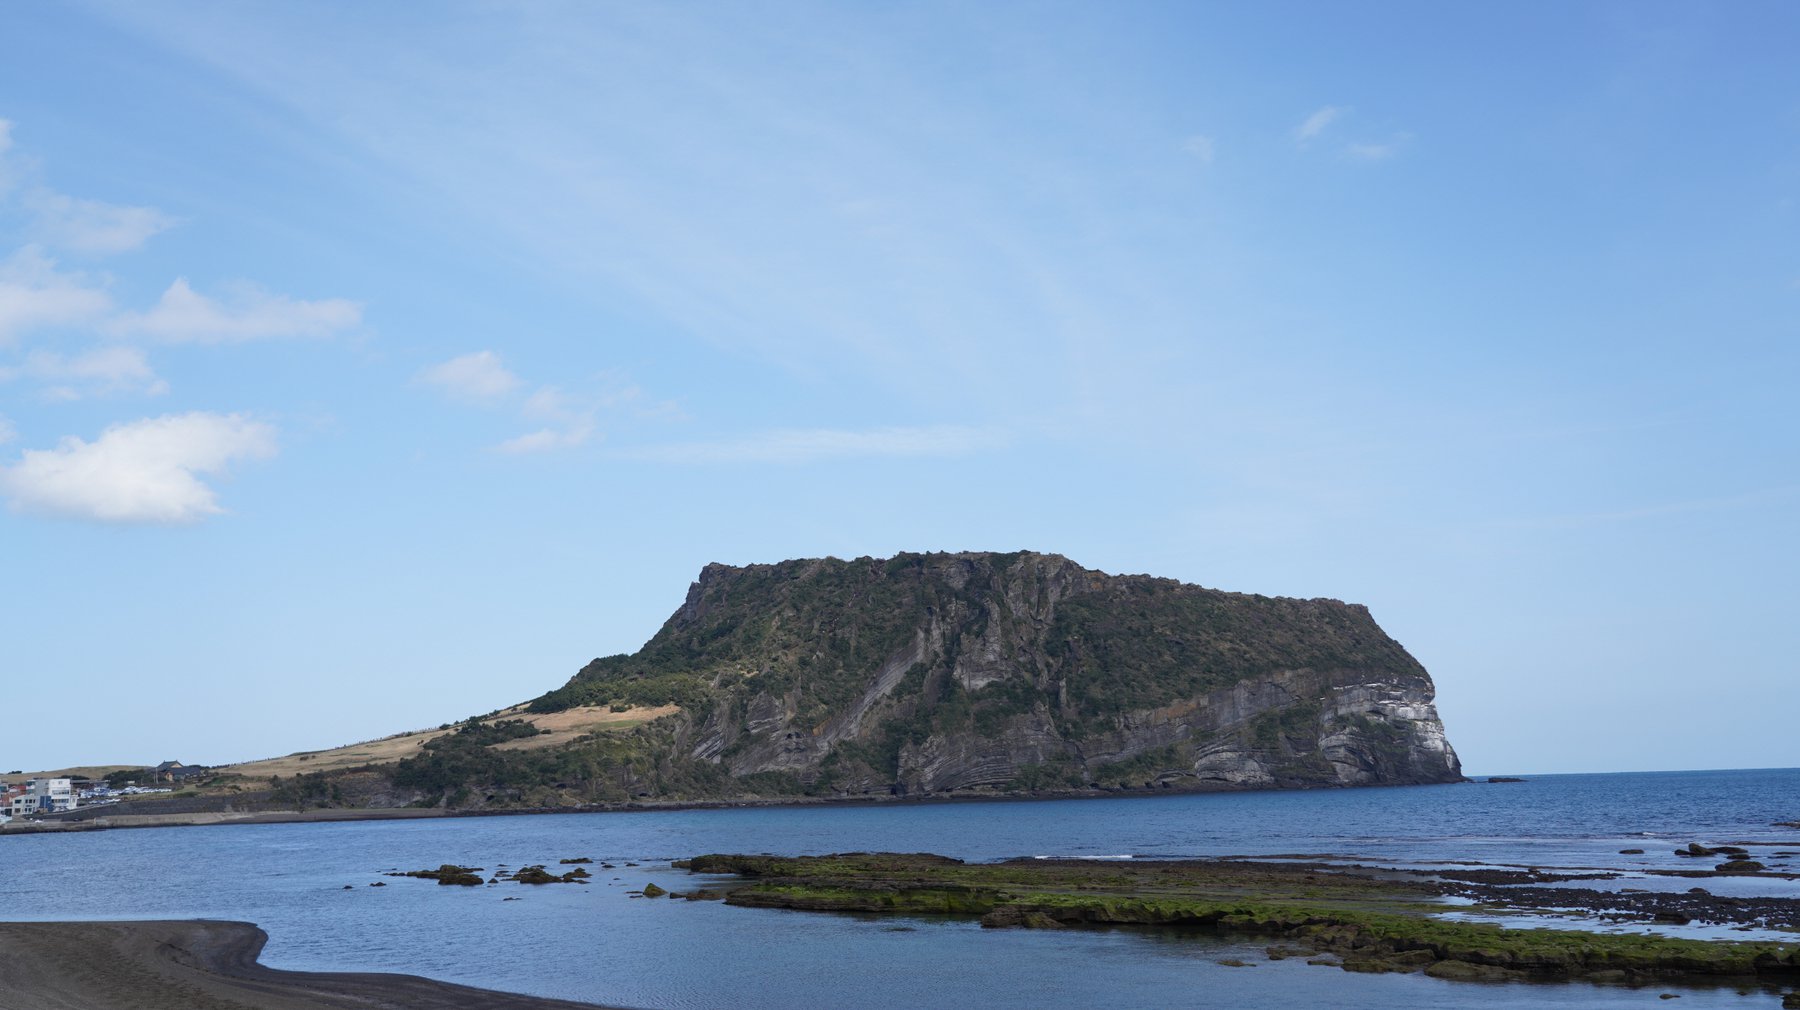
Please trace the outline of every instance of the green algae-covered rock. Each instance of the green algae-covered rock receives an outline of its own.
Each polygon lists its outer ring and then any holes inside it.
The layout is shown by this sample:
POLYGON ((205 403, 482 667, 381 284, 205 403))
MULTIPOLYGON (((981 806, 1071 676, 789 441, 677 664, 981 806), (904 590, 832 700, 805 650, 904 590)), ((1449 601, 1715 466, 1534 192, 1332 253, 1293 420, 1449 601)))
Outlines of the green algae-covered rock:
POLYGON ((1766 867, 1760 862, 1748 859, 1735 859, 1718 865, 1714 868, 1720 873, 1753 873, 1762 871, 1766 867))

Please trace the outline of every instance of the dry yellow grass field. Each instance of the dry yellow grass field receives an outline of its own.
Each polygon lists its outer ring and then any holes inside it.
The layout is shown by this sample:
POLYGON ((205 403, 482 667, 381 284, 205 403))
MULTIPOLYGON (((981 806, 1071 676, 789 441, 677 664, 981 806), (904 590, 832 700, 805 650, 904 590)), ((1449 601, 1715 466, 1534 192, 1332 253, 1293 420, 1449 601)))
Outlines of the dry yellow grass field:
POLYGON ((97 780, 112 772, 142 767, 138 765, 121 764, 111 765, 79 766, 59 769, 12 772, 10 770, 0 775, 0 782, 11 783, 21 783, 28 779, 42 777, 52 778, 67 777, 84 777, 97 780))
MULTIPOLYGON (((261 779, 392 763, 419 754, 423 744, 450 731, 430 728, 334 748, 305 752, 217 767, 217 771, 261 779)), ((527 713, 522 705, 507 709, 481 720, 521 719, 539 727, 540 735, 494 745, 501 750, 529 750, 557 746, 594 731, 626 729, 678 711, 677 706, 637 707, 616 713, 605 706, 580 707, 548 714, 527 713)), ((111 772, 148 766, 115 764, 0 773, 0 783, 20 783, 35 777, 85 777, 97 780, 111 772)))
MULTIPOLYGON (((418 754, 425 743, 450 731, 432 728, 344 746, 224 766, 217 770, 258 779, 393 763, 418 754)), ((518 705, 482 720, 519 719, 532 723, 542 731, 540 735, 495 745, 500 749, 523 750, 556 746, 593 731, 626 729, 677 711, 677 707, 632 708, 622 712, 612 712, 605 706, 580 707, 556 713, 531 714, 518 705)))

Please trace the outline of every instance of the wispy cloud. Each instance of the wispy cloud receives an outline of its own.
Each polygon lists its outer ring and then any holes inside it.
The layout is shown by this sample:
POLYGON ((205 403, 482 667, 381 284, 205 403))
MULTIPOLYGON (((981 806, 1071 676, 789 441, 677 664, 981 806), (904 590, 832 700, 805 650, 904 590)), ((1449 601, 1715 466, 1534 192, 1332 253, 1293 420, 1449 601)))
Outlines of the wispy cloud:
POLYGON ((25 450, 16 464, 0 468, 0 490, 17 510, 109 523, 190 523, 224 512, 213 489, 199 478, 224 472, 233 462, 266 458, 276 453, 276 429, 240 414, 192 413, 144 419, 108 427, 91 443, 72 435, 50 450, 25 450))
POLYGON ((522 417, 548 422, 553 426, 508 442, 498 447, 503 451, 514 452, 544 451, 550 449, 575 447, 585 443, 596 433, 598 415, 603 407, 614 405, 608 398, 572 397, 556 387, 545 386, 534 392, 521 407, 522 417))
MULTIPOLYGON (((0 445, 7 444, 17 439, 17 431, 11 420, 0 414, 0 445)), ((0 139, 5 139, 1 135, 0 139)))
MULTIPOLYGON (((1358 140, 1342 142, 1341 147, 1333 145, 1343 158, 1355 162, 1374 163, 1388 160, 1399 154, 1412 139, 1411 133, 1399 132, 1384 140, 1358 140)), ((1315 110, 1293 129, 1292 136, 1295 146, 1301 150, 1309 149, 1337 124, 1351 113, 1351 107, 1328 105, 1315 110)))
POLYGON ((143 334, 171 343, 221 344, 290 337, 324 337, 352 328, 361 322, 361 305, 347 299, 300 300, 267 292, 252 285, 238 285, 227 302, 196 293, 185 278, 179 278, 165 291, 156 305, 146 312, 122 314, 110 324, 111 331, 122 334, 143 334))
POLYGON ((766 463, 801 464, 831 459, 870 457, 943 457, 964 455, 1003 446, 1010 440, 1005 432, 996 429, 945 425, 920 427, 888 427, 865 430, 813 429, 778 429, 734 439, 633 448, 619 452, 622 457, 680 464, 766 463))
POLYGON ((78 275, 60 271, 55 261, 34 246, 26 246, 0 264, 0 346, 6 346, 28 331, 44 328, 78 325, 96 321, 111 309, 112 301, 105 291, 78 275))
POLYGON ((12 134, 13 122, 0 118, 0 197, 5 197, 18 183, 19 170, 13 159, 7 157, 14 145, 12 134))
POLYGON ((1309 115, 1293 130, 1293 138, 1296 145, 1304 148, 1317 138, 1336 121, 1349 111, 1348 107, 1327 105, 1320 108, 1309 115))
POLYGON ((0 196, 10 200, 17 191, 17 205, 26 219, 24 230, 34 244, 63 251, 99 255, 111 255, 137 249, 152 236, 176 224, 177 220, 153 207, 123 205, 65 195, 37 181, 40 171, 35 160, 13 155, 12 122, 0 118, 0 196))
POLYGON ((526 454, 546 452, 579 446, 587 442, 595 432, 594 426, 590 423, 562 429, 545 428, 501 442, 495 447, 496 451, 509 454, 526 454))
POLYGON ((156 234, 174 225, 175 219, 152 207, 118 205, 72 197, 40 188, 24 196, 23 203, 36 218, 32 231, 40 242, 51 247, 85 253, 108 255, 135 250, 156 234))
POLYGON ((495 447, 497 451, 512 454, 536 453, 576 447, 584 444, 595 435, 600 404, 594 401, 573 399, 556 387, 544 386, 526 398, 520 409, 521 417, 550 422, 551 426, 504 441, 495 447))
MULTIPOLYGON (((83 275, 62 270, 46 248, 105 256, 136 249, 178 221, 154 207, 124 205, 66 195, 35 182, 36 164, 12 155, 12 123, 0 119, 0 198, 23 213, 33 242, 17 249, 0 266, 0 346, 6 346, 30 330, 85 325, 114 336, 144 335, 169 343, 231 343, 273 338, 327 336, 360 324, 361 305, 346 299, 301 300, 269 292, 245 282, 233 285, 223 300, 197 293, 185 278, 175 280, 148 311, 117 312, 105 287, 83 275), (11 193, 20 176, 29 181, 11 193)), ((123 367, 126 363, 126 351, 87 356, 66 366, 76 368, 123 367)), ((51 358, 39 358, 35 370, 46 373, 61 367, 51 358)))
POLYGON ((112 346, 94 349, 71 357, 48 351, 33 351, 18 366, 0 367, 0 382, 21 378, 35 380, 46 385, 44 395, 51 400, 74 400, 89 396, 133 392, 159 396, 168 391, 168 384, 158 377, 149 364, 142 349, 129 346, 112 346))
POLYGON ((506 366, 496 352, 485 350, 460 356, 420 371, 418 381, 442 390, 453 399, 478 406, 514 410, 521 419, 544 426, 494 445, 494 451, 510 454, 539 453, 582 446, 600 434, 599 420, 602 414, 655 419, 679 418, 682 412, 674 402, 656 400, 617 373, 601 372, 590 389, 572 392, 558 386, 542 385, 524 396, 519 395, 529 383, 506 366))
POLYGON ((459 356, 422 370, 418 377, 419 381, 437 388, 453 398, 469 402, 494 403, 504 399, 522 387, 524 381, 505 366, 496 352, 484 350, 459 356))
MULTIPOLYGON (((420 45, 408 63, 409 84, 397 89, 379 52, 391 43, 384 30, 324 44, 275 44, 257 17, 151 18, 122 7, 114 16, 291 107, 326 139, 390 168, 411 192, 425 193, 447 213, 489 230, 542 268, 642 303, 688 336, 806 375, 861 373, 914 399, 932 383, 987 384, 999 396, 1029 398, 1053 383, 1074 400, 1102 387, 1090 362, 1121 370, 1118 344, 1150 345, 1147 358, 1187 347, 1194 234, 1169 214, 1142 220, 1144 233, 1128 236, 1093 211, 1116 191, 1145 181, 1122 169, 1075 161, 1050 134, 1005 142, 1006 124, 934 79, 890 81, 906 64, 859 63, 853 87, 824 86, 816 75, 860 28, 825 27, 792 38, 748 12, 707 19, 663 7, 622 15, 597 5, 581 16, 526 15, 498 27, 492 50, 545 73, 501 75, 476 87, 463 60, 440 44, 420 45), (642 33, 714 67, 708 74, 684 74, 636 38, 642 33), (770 64, 757 40, 781 38, 796 51, 826 57, 770 64), (883 113, 892 129, 869 130, 867 98, 887 94, 883 113), (541 58, 577 39, 592 58, 573 62, 541 58), (480 158, 445 156, 466 147, 469 135, 483 138, 480 158), (734 152, 728 160, 699 154, 696 145, 734 152), (622 96, 619 102, 582 102, 593 92, 622 96)), ((1173 158, 1185 136, 1141 131, 1130 117, 1103 116, 1085 129, 1114 143, 1156 143, 1173 158)), ((312 41, 318 26, 295 18, 290 30, 312 41)), ((1060 90, 1070 82, 1050 73, 1041 85, 1060 90)), ((1228 141, 1219 137, 1214 156, 1230 159, 1228 141)))
POLYGON ((1185 152, 1202 164, 1210 165, 1214 160, 1216 152, 1216 143, 1213 137, 1203 135, 1193 135, 1184 140, 1182 147, 1185 152))
POLYGON ((1742 494, 1658 503, 1621 509, 1497 520, 1490 524, 1497 527, 1530 529, 1575 527, 1637 521, 1680 515, 1718 512, 1754 508, 1792 500, 1800 496, 1800 486, 1785 486, 1742 494))
POLYGON ((1399 154, 1411 141, 1411 135, 1406 133, 1398 133, 1386 141, 1377 142, 1369 141, 1353 142, 1346 145, 1344 149, 1344 155, 1351 160, 1371 163, 1389 160, 1399 154))

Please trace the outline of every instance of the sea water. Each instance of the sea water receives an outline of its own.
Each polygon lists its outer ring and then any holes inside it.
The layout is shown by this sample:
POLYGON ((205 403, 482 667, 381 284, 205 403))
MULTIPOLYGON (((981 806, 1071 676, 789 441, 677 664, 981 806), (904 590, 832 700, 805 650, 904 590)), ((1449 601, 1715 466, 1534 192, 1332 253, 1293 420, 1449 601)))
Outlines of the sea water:
MULTIPOLYGON (((1662 991, 1599 986, 1447 983, 1417 975, 1363 975, 1261 956, 1266 941, 1151 930, 983 930, 969 920, 836 915, 629 897, 649 882, 684 891, 709 882, 670 867, 669 860, 710 852, 929 851, 975 861, 1024 856, 1151 858, 1236 855, 1325 859, 1413 867, 1465 864, 1642 871, 1693 868, 1671 851, 1684 843, 1782 842, 1800 849, 1800 831, 1772 825, 1800 818, 1800 769, 1531 777, 1522 783, 1007 802, 734 809, 207 827, 0 837, 0 920, 215 918, 256 922, 271 936, 263 962, 286 969, 405 972, 469 985, 622 1006, 659 1008, 1208 1006, 1465 1007, 1643 1006, 1662 991), (449 887, 381 874, 453 863, 494 869, 591 857, 592 881, 580 885, 449 887)), ((1683 988, 1683 1007, 1775 1005, 1768 995, 1683 988)), ((1735 880, 1742 893, 1800 895, 1791 881, 1735 880)), ((1643 876, 1630 885, 1686 890, 1689 879, 1643 876)))

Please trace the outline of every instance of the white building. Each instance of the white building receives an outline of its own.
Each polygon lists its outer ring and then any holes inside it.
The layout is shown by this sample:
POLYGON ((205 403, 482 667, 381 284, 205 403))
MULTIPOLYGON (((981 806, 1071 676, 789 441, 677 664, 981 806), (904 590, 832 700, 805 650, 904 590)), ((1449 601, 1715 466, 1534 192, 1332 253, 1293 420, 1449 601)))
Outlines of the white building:
POLYGON ((78 803, 70 778, 38 778, 27 781, 27 796, 32 802, 32 812, 39 813, 61 812, 76 808, 78 803))

